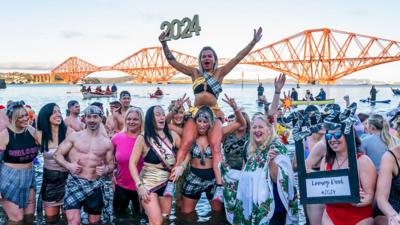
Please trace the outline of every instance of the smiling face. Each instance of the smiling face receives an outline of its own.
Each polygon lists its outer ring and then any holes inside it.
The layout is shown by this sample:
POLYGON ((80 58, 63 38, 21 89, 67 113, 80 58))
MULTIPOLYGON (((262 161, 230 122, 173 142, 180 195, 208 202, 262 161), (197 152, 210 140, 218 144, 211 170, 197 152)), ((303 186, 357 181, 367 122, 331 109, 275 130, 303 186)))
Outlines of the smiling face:
POLYGON ((270 128, 263 119, 259 118, 255 118, 252 124, 251 129, 251 133, 254 139, 254 142, 258 145, 260 145, 266 142, 268 138, 272 135, 272 132, 270 128))
POLYGON ((127 115, 126 120, 126 125, 127 129, 129 132, 134 133, 140 130, 141 126, 141 120, 139 114, 136 112, 131 112, 127 115))
POLYGON ((176 125, 182 125, 183 123, 184 113, 184 109, 181 107, 178 111, 178 113, 174 114, 173 117, 173 123, 176 125))
POLYGON ((164 129, 166 120, 164 111, 161 107, 157 106, 155 107, 154 108, 154 126, 156 130, 162 130, 164 129))
POLYGON ((209 50, 204 50, 203 52, 202 50, 200 61, 201 59, 201 64, 204 71, 209 71, 213 70, 215 62, 215 57, 213 53, 213 51, 209 50))
POLYGON ((29 118, 28 113, 26 109, 22 107, 18 107, 20 108, 14 109, 12 121, 13 124, 16 129, 24 129, 28 126, 29 122, 29 118))
POLYGON ((339 152, 346 151, 347 147, 347 145, 345 137, 340 129, 335 129, 337 130, 330 130, 326 133, 325 137, 331 149, 335 152, 339 152))
POLYGON ((62 121, 62 117, 60 109, 58 106, 54 106, 53 111, 49 118, 49 120, 50 124, 55 125, 60 125, 62 121))
POLYGON ((129 108, 131 101, 131 97, 128 95, 124 95, 124 96, 120 98, 120 102, 123 107, 125 108, 129 108))
POLYGON ((98 129, 102 120, 102 117, 98 116, 100 115, 94 114, 90 114, 85 116, 85 119, 87 126, 88 129, 94 131, 98 129))

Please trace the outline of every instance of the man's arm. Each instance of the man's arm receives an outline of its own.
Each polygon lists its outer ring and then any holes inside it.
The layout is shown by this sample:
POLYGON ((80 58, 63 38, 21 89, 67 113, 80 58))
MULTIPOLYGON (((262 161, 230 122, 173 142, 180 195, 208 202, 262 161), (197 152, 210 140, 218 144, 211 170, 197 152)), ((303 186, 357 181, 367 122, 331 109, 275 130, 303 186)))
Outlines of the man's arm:
POLYGON ((114 169, 114 147, 112 143, 110 142, 109 144, 109 148, 106 154, 106 167, 107 167, 105 172, 107 173, 105 174, 111 173, 114 169))
POLYGON ((67 136, 65 140, 59 145, 53 157, 57 163, 67 169, 72 173, 77 174, 82 170, 82 168, 78 163, 78 162, 71 163, 66 160, 65 161, 65 156, 67 156, 72 148, 73 147, 74 139, 76 133, 71 133, 71 134, 67 136))

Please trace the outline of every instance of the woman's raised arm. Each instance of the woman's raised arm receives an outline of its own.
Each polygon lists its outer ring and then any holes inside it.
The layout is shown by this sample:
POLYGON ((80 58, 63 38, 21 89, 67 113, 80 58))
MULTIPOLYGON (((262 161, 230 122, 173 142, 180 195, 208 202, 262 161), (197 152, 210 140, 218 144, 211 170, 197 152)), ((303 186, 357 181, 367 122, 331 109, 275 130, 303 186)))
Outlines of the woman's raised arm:
POLYGON ((225 65, 220 67, 218 70, 218 79, 221 80, 222 80, 224 76, 225 76, 242 60, 253 48, 257 42, 261 39, 262 35, 262 29, 260 26, 257 30, 255 29, 254 28, 254 33, 252 41, 243 49, 232 59, 225 65))
POLYGON ((165 39, 166 39, 166 35, 165 32, 162 32, 159 37, 159 41, 161 42, 163 49, 164 54, 169 64, 174 68, 180 72, 191 77, 193 79, 196 72, 196 68, 190 67, 183 64, 177 61, 169 48, 167 43, 165 39))

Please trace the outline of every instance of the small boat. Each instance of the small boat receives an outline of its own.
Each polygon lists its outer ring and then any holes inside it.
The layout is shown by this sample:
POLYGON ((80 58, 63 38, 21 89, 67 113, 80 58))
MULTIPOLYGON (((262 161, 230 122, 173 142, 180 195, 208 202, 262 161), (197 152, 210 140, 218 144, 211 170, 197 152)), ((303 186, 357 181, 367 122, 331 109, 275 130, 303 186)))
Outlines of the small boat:
POLYGON ((335 103, 335 99, 325 99, 327 100, 322 100, 306 101, 305 100, 293 101, 292 100, 291 105, 318 105, 333 104, 335 103))
POLYGON ((360 99, 361 102, 365 103, 369 103, 373 104, 378 103, 383 103, 387 104, 391 102, 391 100, 377 100, 373 101, 369 99, 360 99))
POLYGON ((400 89, 398 88, 391 88, 392 91, 394 95, 400 95, 400 89))
POLYGON ((163 97, 163 95, 150 94, 150 98, 155 98, 159 99, 163 97))
POLYGON ((117 92, 112 92, 109 94, 102 94, 91 92, 82 92, 83 97, 84 99, 95 98, 117 98, 117 92))

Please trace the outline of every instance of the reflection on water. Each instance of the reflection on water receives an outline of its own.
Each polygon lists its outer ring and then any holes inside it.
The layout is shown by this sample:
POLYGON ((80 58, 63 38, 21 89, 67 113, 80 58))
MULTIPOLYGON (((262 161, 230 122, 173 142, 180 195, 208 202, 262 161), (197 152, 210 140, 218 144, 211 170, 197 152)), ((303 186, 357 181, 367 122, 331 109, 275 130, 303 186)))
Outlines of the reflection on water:
MULTIPOLYGON (((10 85, 5 89, 0 89, 0 104, 5 104, 9 100, 17 100, 21 99, 31 106, 37 113, 45 103, 53 102, 57 103, 64 112, 68 101, 73 99, 78 100, 83 108, 87 105, 95 101, 99 101, 104 104, 104 108, 108 108, 108 103, 116 99, 96 99, 82 100, 82 96, 79 92, 80 86, 68 85, 26 85, 22 86, 18 85, 10 85)), ((119 86, 119 91, 124 90, 129 90, 132 94, 132 105, 139 106, 145 111, 151 106, 156 104, 160 105, 166 109, 170 101, 180 97, 186 92, 193 99, 191 91, 191 85, 140 85, 125 84, 119 86), (150 99, 148 93, 153 92, 159 86, 167 94, 161 99, 150 99)), ((392 99, 391 104, 379 104, 372 106, 360 102, 357 100, 366 98, 369 94, 369 86, 333 86, 329 87, 325 87, 328 98, 335 98, 337 103, 344 106, 343 96, 347 93, 350 97, 351 101, 355 101, 360 104, 358 112, 384 112, 396 107, 400 99, 398 96, 393 96, 390 87, 376 87, 379 91, 377 99, 392 99)), ((212 214, 210 206, 206 197, 203 195, 196 207, 195 213, 187 215, 175 214, 174 206, 168 223, 177 225, 182 224, 227 224, 224 219, 224 213, 216 214, 212 214)), ((240 85, 223 85, 224 92, 231 97, 236 98, 238 105, 244 107, 246 111, 251 115, 264 109, 256 105, 257 85, 247 85, 242 89, 240 85)), ((109 207, 108 206, 103 216, 104 221, 111 221, 106 224, 123 224, 128 225, 145 224, 145 220, 129 215, 117 219, 113 218, 111 209, 112 197, 112 193, 109 182, 106 187, 109 207)), ((39 156, 39 163, 36 167, 37 189, 39 191, 42 179, 42 160, 39 156)), ((310 89, 312 93, 318 93, 320 86, 305 86, 298 90, 300 96, 304 96, 305 90, 310 89)), ((273 90, 273 84, 265 84, 265 93, 268 100, 271 101, 273 90)), ((228 115, 232 113, 231 108, 221 101, 219 103, 223 111, 228 115)), ((0 207, 0 224, 4 224, 5 220, 5 214, 0 207)), ((301 215, 300 224, 304 224, 305 220, 303 211, 301 206, 301 215)), ((292 155, 294 151, 293 140, 288 147, 292 155)), ((287 91, 294 87, 293 85, 286 85, 283 91, 287 91)), ((35 224, 45 224, 43 220, 38 220, 35 224)), ((87 223, 87 217, 83 214, 83 221, 87 223)))

